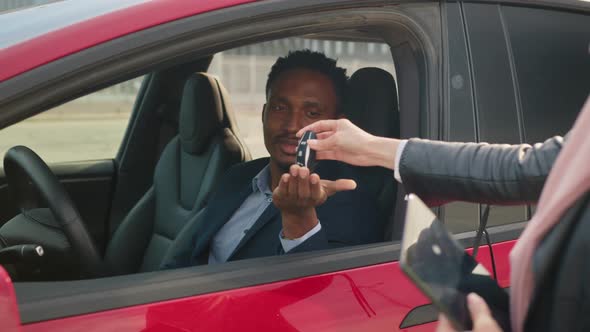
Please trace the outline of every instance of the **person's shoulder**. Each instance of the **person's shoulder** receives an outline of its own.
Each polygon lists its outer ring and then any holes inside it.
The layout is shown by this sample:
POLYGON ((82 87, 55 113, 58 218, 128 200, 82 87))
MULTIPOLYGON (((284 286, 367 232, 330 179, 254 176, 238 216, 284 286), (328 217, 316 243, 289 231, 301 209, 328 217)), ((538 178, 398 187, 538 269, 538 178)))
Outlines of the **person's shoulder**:
POLYGON ((266 157, 236 164, 231 166, 225 174, 225 178, 241 178, 250 180, 260 172, 265 166, 269 164, 269 159, 270 158, 266 157))
POLYGON ((232 172, 256 171, 258 172, 267 165, 269 164, 269 158, 267 157, 262 157, 264 158, 260 158, 248 161, 235 164, 230 167, 229 171, 232 172))
POLYGON ((220 197, 225 197, 228 191, 233 191, 251 183, 252 179, 268 164, 270 158, 261 158, 232 165, 224 174, 221 178, 211 199, 213 201, 220 197))

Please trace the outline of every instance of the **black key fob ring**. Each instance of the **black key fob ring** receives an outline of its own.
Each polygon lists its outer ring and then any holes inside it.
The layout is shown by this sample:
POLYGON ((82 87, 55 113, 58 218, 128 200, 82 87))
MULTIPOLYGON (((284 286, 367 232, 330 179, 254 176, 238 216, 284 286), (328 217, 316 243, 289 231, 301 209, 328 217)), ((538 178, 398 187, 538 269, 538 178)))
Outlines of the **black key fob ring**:
POLYGON ((306 167, 312 172, 316 165, 316 153, 314 150, 310 149, 307 143, 308 139, 316 139, 317 137, 315 133, 311 131, 306 131, 301 138, 298 144, 296 152, 296 162, 299 166, 306 167))

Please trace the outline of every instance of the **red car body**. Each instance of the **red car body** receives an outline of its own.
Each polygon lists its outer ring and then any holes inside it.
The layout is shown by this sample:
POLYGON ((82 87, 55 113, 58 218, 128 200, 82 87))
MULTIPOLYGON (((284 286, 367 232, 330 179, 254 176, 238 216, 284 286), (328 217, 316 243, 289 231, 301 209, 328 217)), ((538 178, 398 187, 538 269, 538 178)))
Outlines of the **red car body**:
POLYGON ((213 11, 224 8, 248 3, 255 0, 222 0, 197 2, 193 1, 187 1, 160 0, 140 3, 80 22, 74 23, 55 31, 40 34, 34 38, 0 50, 0 55, 3 59, 4 66, 0 74, 0 82, 47 63, 116 38, 161 24, 191 16, 213 11))
MULTIPOLYGON (((401 271, 397 262, 378 265, 251 287, 208 294, 170 301, 166 301, 24 325, 21 326, 13 287, 7 274, 2 270, 1 307, 3 330, 8 331, 202 331, 232 330, 253 331, 354 331, 358 330, 389 331, 398 329, 402 331, 432 331, 436 323, 427 323, 405 328, 400 327, 403 320, 414 309, 431 303, 401 271)), ((481 248, 477 259, 489 270, 493 270, 489 249, 481 248)), ((507 251, 511 245, 507 243, 496 245, 507 251)), ((508 280, 508 275, 504 275, 501 280, 508 280)))
MULTIPOLYGON (((226 286, 227 290, 206 292, 202 294, 140 304, 122 304, 116 308, 23 323, 19 311, 24 310, 18 302, 14 286, 5 270, 0 266, 0 329, 7 332, 26 331, 225 331, 233 330, 254 331, 433 331, 435 324, 436 312, 425 297, 402 272, 397 261, 393 259, 389 262, 369 263, 365 266, 242 287, 226 286)), ((10 41, 0 52, 0 83, 26 77, 27 73, 77 53, 143 30, 192 17, 202 16, 232 7, 238 8, 255 1, 249 0, 226 0, 204 1, 182 0, 132 1, 118 9, 95 15, 46 31, 39 27, 30 37, 20 41, 10 41)), ((477 259, 491 271, 502 287, 510 287, 508 254, 525 222, 508 229, 511 235, 481 247, 477 259)), ((64 302, 57 297, 52 305, 59 308, 64 302)), ((399 244, 393 244, 389 247, 399 251, 399 244)), ((377 7, 387 1, 375 1, 377 7)), ((168 292, 163 282, 161 292, 168 292)), ((297 0, 291 0, 291 4, 296 7, 297 0)), ((147 274, 144 278, 151 278, 153 274, 147 274)), ((102 296, 110 297, 106 291, 102 296)))

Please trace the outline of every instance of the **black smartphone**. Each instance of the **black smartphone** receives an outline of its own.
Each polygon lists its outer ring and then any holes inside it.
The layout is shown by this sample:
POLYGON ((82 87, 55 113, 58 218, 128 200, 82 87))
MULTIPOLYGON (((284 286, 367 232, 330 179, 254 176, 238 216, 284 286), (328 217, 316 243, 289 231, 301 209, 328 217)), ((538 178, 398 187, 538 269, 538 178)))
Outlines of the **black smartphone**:
POLYGON ((509 301, 508 294, 490 276, 489 272, 470 255, 465 250, 452 236, 434 214, 416 195, 410 194, 407 199, 407 205, 402 243, 400 265, 403 271, 415 284, 449 320, 454 327, 460 331, 472 329, 471 316, 467 306, 467 294, 474 292, 483 297, 490 308, 492 315, 506 332, 510 330, 509 317, 509 301))
POLYGON ((310 139, 316 139, 316 134, 312 131, 306 131, 302 136, 298 144, 296 151, 296 162, 299 166, 306 167, 312 172, 317 164, 315 151, 309 148, 307 141, 310 139))

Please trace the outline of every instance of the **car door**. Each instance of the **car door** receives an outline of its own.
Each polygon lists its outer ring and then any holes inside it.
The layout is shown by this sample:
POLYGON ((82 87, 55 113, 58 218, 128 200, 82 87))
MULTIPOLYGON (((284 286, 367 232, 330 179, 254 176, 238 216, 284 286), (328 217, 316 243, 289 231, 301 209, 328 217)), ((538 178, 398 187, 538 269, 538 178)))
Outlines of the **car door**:
MULTIPOLYGON (((498 5, 459 2, 447 4, 447 13, 449 17, 449 70, 448 78, 449 86, 449 108, 446 112, 448 135, 445 139, 452 141, 466 141, 517 144, 525 141, 520 125, 522 120, 512 79, 512 70, 498 5)), ((525 226, 530 214, 530 209, 526 206, 491 206, 487 222, 487 231, 481 241, 482 245, 487 245, 491 252, 491 258, 494 263, 492 273, 502 287, 509 287, 509 282, 505 265, 508 261, 508 250, 503 250, 493 245, 499 233, 510 233, 498 225, 511 224, 512 240, 516 239, 519 231, 525 226)), ((442 207, 442 216, 451 232, 458 233, 476 230, 483 221, 482 216, 486 206, 472 203, 456 202, 442 207)))
MULTIPOLYGON (((421 293, 402 273, 398 265, 400 241, 381 243, 324 251, 253 259, 222 264, 99 279, 61 282, 16 283, 15 287, 23 329, 29 331, 70 330, 229 330, 362 330, 383 331, 399 330, 430 331, 438 314, 421 293)), ((186 60, 190 56, 208 54, 228 46, 231 42, 240 45, 259 35, 263 41, 305 32, 311 33, 328 29, 359 28, 363 31, 373 31, 389 41, 396 64, 402 119, 402 135, 440 138, 443 132, 440 126, 442 97, 438 93, 449 83, 444 83, 438 72, 445 68, 440 37, 447 25, 440 12, 440 2, 412 3, 340 1, 324 1, 320 3, 309 1, 264 1, 186 18, 134 33, 65 59, 61 66, 76 63, 81 70, 71 81, 89 84, 103 84, 114 79, 106 74, 123 76, 138 72, 152 63, 161 67, 186 60), (97 81, 89 83, 81 79, 89 74, 97 81), (97 66, 95 56, 104 62, 97 66), (114 67, 123 68, 113 74, 114 67)), ((489 248, 482 247, 477 257, 489 269, 493 268, 489 248)), ((473 244, 473 232, 461 231, 455 237, 467 248, 473 244)), ((61 98, 73 92, 63 88, 61 98)))
MULTIPOLYGON (((538 8, 505 3, 489 4, 464 2, 459 5, 467 35, 467 45, 472 73, 476 130, 476 141, 495 143, 537 143, 556 135, 564 136, 571 127, 590 90, 590 59, 588 34, 590 23, 588 11, 553 7, 538 8)), ((492 256, 498 281, 504 287, 509 287, 509 252, 534 212, 534 206, 520 206, 504 207, 492 206, 488 222, 489 243, 493 249, 492 256)), ((476 218, 482 206, 465 204, 476 218)))
MULTIPOLYGON (((475 95, 475 85, 473 81, 473 67, 471 63, 471 54, 468 48, 468 43, 464 19, 463 2, 445 2, 441 3, 441 14, 443 22, 443 79, 442 84, 443 90, 443 101, 438 116, 431 121, 440 121, 441 126, 436 126, 436 130, 431 129, 428 137, 434 139, 470 142, 479 140, 479 129, 476 125, 478 116, 475 95)), ((476 242, 476 231, 478 227, 482 210, 478 204, 459 202, 452 202, 436 209, 439 217, 445 224, 447 229, 454 234, 454 238, 465 246, 468 252, 472 252, 472 247, 476 242)), ((403 320, 411 323, 419 329, 423 328, 426 330, 434 328, 432 324, 420 325, 417 324, 436 321, 438 312, 431 303, 427 302, 413 309, 403 320)), ((479 240, 479 247, 476 259, 482 263, 488 270, 493 278, 497 278, 496 269, 493 263, 492 249, 485 236, 479 240)))

